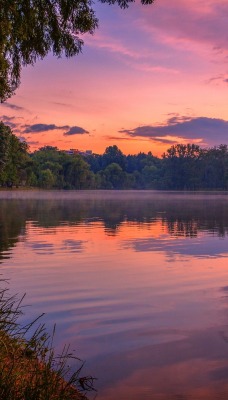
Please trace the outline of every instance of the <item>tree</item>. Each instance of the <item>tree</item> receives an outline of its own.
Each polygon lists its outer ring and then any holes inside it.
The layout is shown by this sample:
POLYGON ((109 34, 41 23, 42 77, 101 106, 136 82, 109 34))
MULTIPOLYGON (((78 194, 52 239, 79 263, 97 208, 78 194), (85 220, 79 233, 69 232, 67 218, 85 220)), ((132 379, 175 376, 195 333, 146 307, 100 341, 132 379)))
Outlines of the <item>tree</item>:
POLYGON ((121 167, 118 163, 112 163, 108 165, 103 172, 106 178, 106 180, 109 184, 110 186, 107 188, 114 189, 120 189, 124 187, 125 175, 121 167))
POLYGON ((113 163, 115 163, 119 165, 120 167, 124 169, 126 164, 125 157, 121 150, 115 145, 107 147, 102 157, 102 162, 101 160, 102 168, 106 168, 109 165, 113 163))
POLYGON ((198 146, 200 145, 192 144, 188 143, 187 145, 183 144, 177 144, 170 147, 167 151, 168 152, 163 154, 163 158, 191 158, 195 159, 199 157, 202 153, 202 149, 198 146))
MULTIPOLYGON (((56 147, 49 146, 45 146, 34 152, 31 156, 33 162, 33 166, 32 170, 36 178, 40 182, 41 171, 48 169, 51 171, 54 177, 54 183, 55 187, 62 188, 65 186, 64 173, 64 169, 71 161, 71 156, 70 156, 63 152, 58 150, 56 147)), ((34 183, 36 181, 33 179, 34 183)))
POLYGON ((92 174, 90 170, 89 169, 89 165, 83 160, 81 156, 77 155, 75 156, 74 156, 69 164, 67 169, 67 173, 65 177, 66 182, 70 184, 74 189, 79 189, 88 188, 92 180, 92 174))
POLYGON ((9 149, 11 132, 10 128, 7 126, 5 126, 1 121, 0 126, 0 179, 3 172, 5 170, 6 166, 9 156, 9 149))
MULTIPOLYGON (((39 59, 43 59, 51 50, 56 57, 62 56, 71 57, 80 53, 82 48, 83 42, 81 35, 89 32, 93 34, 98 25, 98 20, 92 7, 92 0, 0 0, 0 101, 3 102, 12 95, 20 83, 21 66, 32 65, 39 59)), ((122 8, 126 8, 133 0, 99 0, 103 3, 113 4, 117 3, 122 8)), ((152 4, 155 0, 141 0, 141 4, 152 4)))
MULTIPOLYGON (((28 147, 26 143, 21 141, 14 135, 9 127, 4 125, 1 121, 0 126, 0 183, 4 185, 12 186, 14 184, 18 184, 20 183, 22 171, 25 171, 30 159, 27 153, 28 147)), ((27 175, 23 174, 25 176, 27 175)))
POLYGON ((39 181, 39 185, 44 188, 49 189, 54 186, 55 182, 55 178, 51 170, 49 169, 45 169, 40 172, 39 181))
POLYGON ((177 144, 172 146, 171 146, 163 156, 165 169, 164 180, 169 189, 176 189, 180 190, 185 189, 189 189, 194 190, 199 188, 201 183, 200 162, 204 152, 198 145, 194 144, 177 144))
POLYGON ((156 188, 157 178, 157 168, 153 165, 146 165, 143 169, 142 171, 142 175, 144 183, 144 188, 147 189, 152 189, 156 188))
POLYGON ((203 162, 203 187, 207 188, 228 189, 228 149, 227 145, 221 145, 220 146, 207 149, 204 153, 203 162))

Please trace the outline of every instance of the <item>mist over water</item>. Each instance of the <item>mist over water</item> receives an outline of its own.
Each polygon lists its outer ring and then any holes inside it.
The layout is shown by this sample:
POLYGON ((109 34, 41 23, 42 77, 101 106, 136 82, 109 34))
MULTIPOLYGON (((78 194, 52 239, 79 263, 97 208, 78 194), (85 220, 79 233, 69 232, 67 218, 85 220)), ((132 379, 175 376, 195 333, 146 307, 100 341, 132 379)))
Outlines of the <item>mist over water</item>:
POLYGON ((179 193, 143 191, 92 191, 73 192, 51 191, 0 191, 0 272, 6 278, 10 278, 10 289, 12 293, 26 293, 26 304, 32 305, 25 310, 25 318, 30 319, 44 311, 48 327, 57 322, 56 347, 60 348, 65 343, 70 343, 77 356, 86 361, 84 372, 97 377, 98 400, 137 400, 141 398, 158 400, 197 399, 228 399, 228 197, 227 193, 179 193))

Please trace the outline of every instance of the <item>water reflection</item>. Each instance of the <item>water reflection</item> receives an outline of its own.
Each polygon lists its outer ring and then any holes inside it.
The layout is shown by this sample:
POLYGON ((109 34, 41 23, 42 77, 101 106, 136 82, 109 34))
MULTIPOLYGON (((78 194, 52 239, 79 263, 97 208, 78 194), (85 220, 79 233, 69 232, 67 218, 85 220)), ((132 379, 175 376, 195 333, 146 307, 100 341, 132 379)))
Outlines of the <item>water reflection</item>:
MULTIPOLYGON (((155 194, 144 196, 144 194, 139 195, 131 192, 127 196, 120 192, 120 199, 116 196, 91 194, 63 196, 62 192, 55 192, 54 197, 48 192, 42 196, 42 192, 31 193, 32 200, 27 193, 17 192, 14 196, 10 193, 0 192, 0 258, 24 236, 26 221, 34 221, 35 226, 50 229, 66 224, 70 226, 79 225, 83 222, 89 225, 97 221, 102 221, 104 232, 108 235, 117 235, 123 224, 134 223, 150 226, 159 222, 166 234, 158 238, 150 238, 146 240, 135 239, 134 243, 128 243, 137 251, 149 251, 160 250, 164 248, 168 251, 176 251, 185 254, 192 254, 205 256, 223 254, 226 249, 226 242, 217 242, 213 250, 213 239, 209 246, 201 241, 201 248, 197 247, 198 242, 186 242, 185 238, 197 239, 199 235, 205 232, 213 237, 219 237, 224 238, 228 232, 228 196, 224 195, 211 196, 207 195, 196 196, 155 194), (183 238, 183 241, 170 241, 170 237, 183 238), (191 252, 187 247, 192 247, 193 243, 197 246, 191 252), (14 199, 15 195, 20 199, 14 199)), ((80 241, 75 243, 65 242, 72 250, 80 247, 80 241)))
POLYGON ((27 292, 28 303, 34 306, 27 311, 28 317, 47 312, 46 321, 51 323, 58 322, 57 346, 69 341, 80 357, 87 360, 84 372, 98 377, 98 400, 137 400, 142 398, 160 400, 210 400, 228 398, 228 305, 227 298, 228 276, 227 262, 228 254, 228 195, 196 195, 141 193, 71 193, 53 192, 40 192, 31 194, 14 192, 7 196, 0 191, 0 253, 1 271, 10 278, 12 291, 20 293, 27 292))
POLYGON ((5 201, 1 201, 0 204, 0 261, 5 258, 9 258, 9 250, 17 244, 17 243, 24 234, 26 221, 25 216, 20 212, 20 208, 12 204, 9 205, 9 203, 5 201))
POLYGON ((214 257, 214 258, 221 257, 227 257, 228 253, 228 244, 227 240, 218 239, 215 235, 215 237, 202 236, 199 238, 195 237, 191 237, 192 241, 188 239, 188 236, 183 239, 181 234, 177 235, 175 239, 170 240, 170 236, 166 235, 162 235, 157 238, 148 238, 144 239, 138 238, 131 240, 125 241, 122 245, 126 248, 131 248, 135 251, 140 252, 146 252, 161 251, 166 252, 167 257, 173 259, 174 255, 178 254, 184 256, 193 256, 201 258, 205 258, 214 257))
POLYGON ((112 356, 111 359, 107 358, 103 359, 99 365, 103 378, 107 379, 111 374, 113 387, 102 394, 101 399, 110 398, 110 399, 119 398, 124 400, 131 399, 135 400, 140 398, 153 399, 172 400, 180 398, 187 399, 225 399, 228 392, 228 374, 227 355, 224 351, 223 344, 215 330, 209 331, 193 332, 184 339, 179 339, 164 343, 151 346, 146 346, 139 349, 112 356), (212 348, 209 355, 208 349, 212 348))

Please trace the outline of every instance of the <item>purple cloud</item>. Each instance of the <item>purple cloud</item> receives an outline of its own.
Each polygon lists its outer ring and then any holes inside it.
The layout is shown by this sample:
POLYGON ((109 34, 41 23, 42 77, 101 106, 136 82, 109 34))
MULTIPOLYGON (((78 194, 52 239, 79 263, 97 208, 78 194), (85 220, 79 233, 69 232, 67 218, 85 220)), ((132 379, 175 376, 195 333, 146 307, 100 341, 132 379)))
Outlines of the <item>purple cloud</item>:
POLYGON ((221 119, 202 117, 192 118, 175 116, 170 118, 169 118, 166 125, 161 125, 155 126, 149 125, 141 126, 131 129, 126 129, 118 131, 132 137, 142 137, 165 143, 172 143, 172 136, 173 138, 173 142, 177 142, 176 138, 185 139, 189 141, 197 140, 210 145, 215 145, 228 142, 228 121, 221 119))
POLYGON ((170 43, 174 38, 181 43, 191 42, 209 44, 212 50, 221 54, 225 50, 227 50, 227 18, 225 17, 227 14, 227 3, 223 1, 219 0, 216 2, 205 2, 199 4, 194 1, 184 2, 185 1, 174 0, 171 2, 168 0, 164 0, 160 5, 158 2, 157 7, 149 9, 143 9, 142 11, 144 15, 144 29, 162 35, 164 41, 168 40, 170 43), (153 17, 153 24, 151 24, 151 20, 153 17))
POLYGON ((11 103, 5 102, 0 104, 2 105, 0 106, 3 106, 7 108, 11 108, 10 109, 18 111, 25 110, 25 109, 24 107, 13 104, 11 103))
POLYGON ((15 117, 9 117, 5 115, 1 115, 3 116, 0 116, 0 121, 7 125, 12 129, 17 128, 19 124, 15 122, 15 117))
POLYGON ((36 124, 30 125, 25 125, 25 130, 22 132, 27 133, 37 133, 44 132, 52 130, 64 129, 68 129, 70 127, 68 126, 58 126, 54 124, 47 124, 40 123, 36 124))
POLYGON ((68 131, 64 133, 64 136, 67 136, 81 134, 86 134, 90 133, 83 128, 76 126, 72 126, 74 127, 71 127, 68 131))

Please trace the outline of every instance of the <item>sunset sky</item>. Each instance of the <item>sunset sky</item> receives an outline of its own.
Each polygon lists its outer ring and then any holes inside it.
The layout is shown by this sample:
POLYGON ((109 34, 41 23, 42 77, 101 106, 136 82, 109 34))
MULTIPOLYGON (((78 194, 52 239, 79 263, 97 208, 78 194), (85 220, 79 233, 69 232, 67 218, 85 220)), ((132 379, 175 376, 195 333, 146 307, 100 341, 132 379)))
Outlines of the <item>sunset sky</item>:
POLYGON ((125 153, 136 153, 140 151, 151 152, 159 157, 171 144, 194 142, 206 147, 228 142, 228 0, 156 0, 154 5, 143 6, 138 3, 133 4, 126 10, 96 2, 94 6, 99 20, 99 27, 93 36, 85 35, 83 53, 71 59, 55 59, 52 54, 32 67, 23 68, 21 86, 10 100, 0 106, 0 120, 9 124, 17 135, 26 139, 32 150, 45 145, 56 146, 61 149, 77 148, 81 150, 89 149, 102 154, 107 146, 115 144, 125 153))

